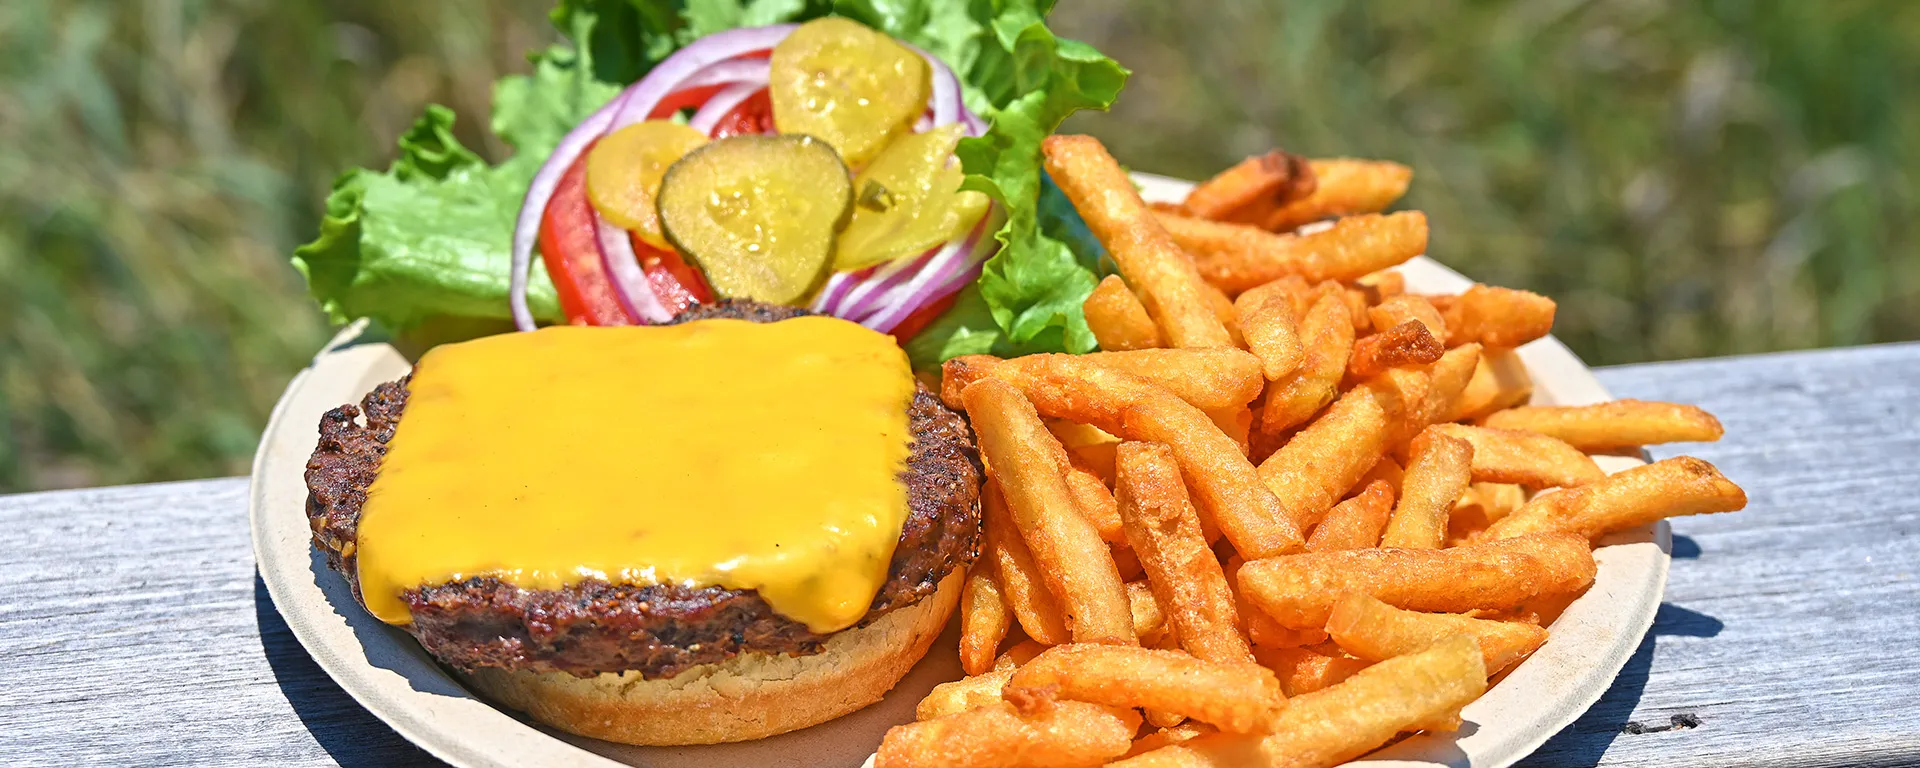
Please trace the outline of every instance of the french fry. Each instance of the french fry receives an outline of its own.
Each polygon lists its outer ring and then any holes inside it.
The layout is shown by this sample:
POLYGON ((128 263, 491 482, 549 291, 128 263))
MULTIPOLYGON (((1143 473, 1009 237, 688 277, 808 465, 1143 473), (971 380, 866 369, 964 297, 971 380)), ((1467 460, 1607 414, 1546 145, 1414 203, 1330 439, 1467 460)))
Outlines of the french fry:
POLYGON ((1392 494, 1397 497, 1404 478, 1404 469, 1395 458, 1389 455, 1384 455, 1359 480, 1349 494, 1357 494, 1375 481, 1382 481, 1387 483, 1392 494))
POLYGON ((1238 573, 1239 587, 1256 607, 1285 627, 1323 628, 1335 601, 1349 591, 1367 594, 1395 606, 1417 611, 1459 613, 1474 609, 1509 609, 1537 596, 1576 591, 1591 583, 1597 568, 1585 536, 1554 532, 1443 549, 1371 549, 1307 553, 1248 562, 1238 573))
POLYGON ((1273 492, 1296 526, 1304 529, 1316 523, 1385 454, 1407 412, 1421 403, 1425 392, 1420 390, 1424 374, 1394 371, 1402 376, 1382 376, 1346 392, 1325 414, 1308 425, 1259 466, 1259 476, 1273 492))
POLYGON ((997 481, 991 477, 984 483, 981 495, 985 538, 982 561, 991 561, 999 578, 1005 600, 1012 614, 1029 637, 1045 645, 1058 645, 1071 640, 1062 609, 1052 593, 1013 521, 997 481))
POLYGON ((1381 547, 1409 549, 1438 549, 1446 544, 1447 517, 1454 504, 1468 487, 1474 448, 1469 442, 1447 434, 1438 427, 1430 427, 1413 440, 1401 494, 1381 540, 1381 547))
POLYGON ((1168 627, 1166 614, 1151 587, 1145 580, 1128 581, 1126 587, 1136 635, 1144 646, 1151 646, 1165 634, 1168 627))
POLYGON ((1335 642, 1348 652, 1363 659, 1378 661, 1420 651, 1452 635, 1464 635, 1474 638, 1480 646, 1487 675, 1494 675, 1538 649, 1548 638, 1547 630, 1536 625, 1474 618, 1451 614, 1433 614, 1402 610, 1362 594, 1350 594, 1337 603, 1325 628, 1335 642))
POLYGON ((1234 595, 1235 613, 1247 630, 1247 635, 1256 649, 1260 647, 1293 647, 1316 644, 1326 641, 1325 633, 1317 628, 1291 629, 1281 626, 1252 605, 1238 588, 1237 572, 1244 564, 1245 560, 1235 553, 1223 565, 1225 577, 1234 595))
POLYGON ((1264 377, 1269 381, 1275 381, 1298 369, 1305 356, 1295 309, 1296 299, 1282 287, 1271 290, 1262 290, 1263 286, 1243 293, 1235 302, 1239 325, 1248 348, 1260 360, 1264 377))
POLYGON ((1527 502, 1526 490, 1518 484, 1476 482, 1471 484, 1449 514, 1447 540, 1450 547, 1476 539, 1492 524, 1512 513, 1527 502))
POLYGON ((1366 486, 1360 494, 1339 503, 1313 529, 1306 546, 1308 552, 1360 549, 1378 546, 1392 511, 1395 496, 1391 486, 1386 480, 1376 480, 1366 486))
POLYGON ((1093 426, 1061 419, 1046 419, 1048 428, 1068 451, 1073 460, 1095 473, 1110 487, 1114 478, 1114 451, 1121 440, 1093 426))
MULTIPOLYGON (((1241 552, 1258 557, 1298 551, 1304 543, 1300 533, 1233 439, 1215 427, 1206 414, 1153 383, 1069 355, 1043 354, 1002 361, 988 368, 987 375, 1014 384, 1047 416, 1087 423, 1126 439, 1165 443, 1172 449, 1200 509, 1204 525, 1211 521, 1241 552)), ((968 358, 948 360, 942 397, 949 396, 956 379, 967 379, 968 358)))
POLYGON ((1146 572, 1148 583, 1178 634, 1181 647, 1199 659, 1224 662, 1251 662, 1247 640, 1241 633, 1234 597, 1218 560, 1208 546, 1171 450, 1161 443, 1123 442, 1117 453, 1118 484, 1116 490, 1127 538, 1146 572))
POLYGON ((996 705, 1004 700, 1002 692, 1016 667, 1026 663, 1043 651, 1047 647, 1028 639, 995 658, 988 671, 937 685, 916 706, 916 719, 924 721, 969 709, 996 705))
POLYGON ((1454 414, 1461 409, 1461 400, 1480 365, 1481 345, 1471 343, 1449 349, 1429 369, 1431 384, 1423 421, 1430 424, 1451 421, 1454 414))
POLYGON ((980 445, 983 462, 998 481, 1010 515, 1040 569, 1050 591, 1058 598, 1074 641, 1089 642, 1135 643, 1123 583, 1106 545, 1078 507, 1064 479, 1063 449, 1046 429, 1034 407, 1018 389, 1002 381, 987 379, 968 385, 961 396, 980 445))
POLYGON ((1556 305, 1551 299, 1531 292, 1476 284, 1459 296, 1445 314, 1450 347, 1473 342, 1494 349, 1510 349, 1547 335, 1551 331, 1556 305))
POLYGON ((1258 224, 1263 222, 1278 207, 1310 195, 1317 185, 1312 168, 1305 158, 1276 150, 1262 155, 1251 156, 1194 187, 1187 196, 1181 208, 1190 215, 1208 219, 1258 224))
POLYGON ((1012 620, 996 566, 983 557, 970 568, 961 597, 961 631, 959 643, 959 653, 963 670, 970 675, 983 674, 991 669, 1000 644, 1004 641, 1012 620))
POLYGON ((1585 406, 1530 406, 1508 409, 1487 415, 1482 422, 1489 427, 1522 430, 1555 437, 1585 452, 1601 452, 1647 445, 1677 442, 1710 442, 1719 440, 1724 431, 1718 420, 1704 410, 1689 405, 1635 400, 1617 400, 1585 406))
POLYGON ((1129 757, 1170 745, 1182 743, 1202 735, 1219 732, 1216 728, 1198 721, 1189 720, 1174 726, 1160 727, 1145 735, 1135 739, 1134 743, 1125 757, 1129 757))
POLYGON ((1098 352, 1079 357, 1113 370, 1135 375, 1162 386, 1198 408, 1211 409, 1243 406, 1258 396, 1262 388, 1261 361, 1254 355, 1240 349, 1213 348, 1209 349, 1160 349, 1123 352, 1098 352))
MULTIPOLYGON (((1371 327, 1378 329, 1389 329, 1408 321, 1416 321, 1422 324, 1435 340, 1443 342, 1449 338, 1445 323, 1439 311, 1424 297, 1408 295, 1394 295, 1381 300, 1368 310, 1371 327)), ((1397 275, 1397 271, 1387 273, 1397 275)))
MULTIPOLYGON (((1406 281, 1404 273, 1396 269, 1389 268, 1360 277, 1354 281, 1357 286, 1365 290, 1371 303, 1377 305, 1383 304, 1393 298, 1406 294, 1406 281)), ((1438 338, 1446 338, 1444 333, 1435 333, 1438 338)), ((1429 300, 1428 306, 1433 306, 1429 300)))
POLYGON ((1406 166, 1389 162, 1339 158, 1311 160, 1309 164, 1316 179, 1315 192, 1299 200, 1281 207, 1268 217, 1262 226, 1269 230, 1285 232, 1326 218, 1372 213, 1384 210, 1406 193, 1413 171, 1406 166))
POLYGON ((1423 366, 1436 362, 1446 352, 1441 342, 1432 336, 1425 325, 1418 320, 1406 320, 1398 325, 1360 339, 1356 342, 1348 364, 1346 376, 1356 381, 1373 377, 1391 368, 1423 366))
POLYGON ((1271 383, 1262 409, 1260 431, 1266 435, 1275 435, 1304 423, 1335 399, 1341 379, 1345 373, 1355 337, 1352 316, 1342 300, 1326 297, 1314 302, 1300 322, 1299 329, 1304 351, 1302 362, 1296 370, 1271 383))
POLYGON ((873 764, 875 768, 980 768, 986 766, 1053 765, 1096 765, 1128 752, 1139 721, 1098 705, 1074 701, 1056 701, 1023 716, 1012 703, 1004 702, 966 710, 927 720, 893 727, 885 733, 873 764))
POLYGON ((1083 303, 1082 308, 1088 325, 1101 349, 1118 351, 1164 347, 1159 330, 1138 298, 1118 275, 1109 275, 1103 279, 1083 303))
MULTIPOLYGON (((1202 349, 1151 349, 1117 352, 1098 352, 1074 357, 1079 360, 1138 377, 1162 387, 1198 409, 1228 409, 1245 405, 1259 395, 1264 384, 1259 358, 1243 350, 1226 348, 1202 349)), ((970 355, 954 358, 947 367, 950 382, 943 382, 943 386, 960 388, 989 375, 991 370, 1007 361, 987 355, 970 355)))
POLYGON ((1232 344, 1228 331, 1212 310, 1199 272, 1145 205, 1126 173, 1098 140, 1086 136, 1052 135, 1041 142, 1046 170, 1116 262, 1128 284, 1138 290, 1149 315, 1155 320, 1170 347, 1224 347, 1232 344))
POLYGON ((1088 522, 1092 524, 1102 540, 1112 543, 1125 543, 1125 536, 1122 531, 1117 503, 1100 473, 1082 460, 1068 453, 1064 479, 1077 507, 1088 522))
POLYGON ((1472 479, 1477 482, 1512 483, 1535 489, 1550 487, 1573 487, 1603 479, 1606 475, 1591 458, 1574 447, 1556 438, 1531 432, 1454 424, 1433 426, 1437 432, 1466 441, 1472 445, 1472 479))
POLYGON ((1209 283, 1202 283, 1202 290, 1210 308, 1226 329, 1234 348, 1245 348, 1245 342, 1234 307, 1233 300, 1217 287, 1209 283))
POLYGON ((1524 364, 1513 350, 1482 348, 1474 373, 1455 401, 1455 409, 1440 421, 1452 422, 1475 418, 1497 410, 1523 404, 1532 396, 1533 384, 1524 364))
POLYGON ((1277 234, 1255 227, 1164 213, 1152 214, 1176 244, 1190 255, 1197 274, 1231 296, 1286 275, 1299 275, 1311 282, 1353 280, 1403 263, 1426 250, 1428 231, 1425 215, 1416 211, 1385 215, 1364 215, 1340 219, 1330 228, 1308 234, 1277 234))
POLYGON ((1251 661, 1227 662, 1202 660, 1181 652, 1134 647, 1077 643, 1051 648, 1014 672, 1009 686, 1040 689, 1054 688, 1060 698, 1119 707, 1136 707, 1178 713, 1210 724, 1225 732, 1246 733, 1260 728, 1286 703, 1273 672, 1251 661))
POLYGON ((1239 446, 1243 455, 1249 453, 1252 428, 1253 414, 1249 406, 1243 406, 1215 409, 1205 409, 1204 412, 1213 423, 1239 446))
POLYGON ((1401 732, 1450 715, 1485 692, 1487 676, 1478 644, 1468 636, 1452 636, 1422 651, 1379 662, 1326 689, 1297 697, 1276 719, 1269 734, 1256 736, 1221 733, 1202 736, 1110 764, 1118 768, 1241 768, 1254 765, 1281 768, 1314 768, 1337 765, 1379 747, 1401 732))
POLYGON ((1344 680, 1373 663, 1347 654, 1340 650, 1309 647, 1281 647, 1255 646, 1254 651, 1257 662, 1274 671, 1281 684, 1283 692, 1290 698, 1325 689, 1344 680))
POLYGON ((1590 538, 1672 517, 1742 510, 1748 501, 1743 490, 1724 476, 1711 464, 1698 458, 1681 456, 1622 471, 1593 483, 1534 498, 1519 510, 1492 525, 1484 534, 1485 539, 1498 540, 1549 532, 1568 532, 1590 538))

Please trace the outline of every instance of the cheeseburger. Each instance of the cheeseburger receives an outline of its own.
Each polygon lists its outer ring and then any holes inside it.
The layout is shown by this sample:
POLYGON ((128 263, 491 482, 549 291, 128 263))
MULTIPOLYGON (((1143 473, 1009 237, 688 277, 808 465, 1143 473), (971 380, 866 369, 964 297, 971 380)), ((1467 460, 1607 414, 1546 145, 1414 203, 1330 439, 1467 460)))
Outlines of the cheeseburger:
POLYGON ((631 744, 701 744, 761 738, 827 721, 876 702, 918 661, 947 622, 978 544, 981 469, 969 427, 912 377, 905 355, 892 338, 850 322, 786 307, 732 301, 694 307, 659 327, 555 327, 434 347, 409 374, 325 415, 306 475, 314 540, 369 613, 403 629, 480 693, 563 731, 631 744))

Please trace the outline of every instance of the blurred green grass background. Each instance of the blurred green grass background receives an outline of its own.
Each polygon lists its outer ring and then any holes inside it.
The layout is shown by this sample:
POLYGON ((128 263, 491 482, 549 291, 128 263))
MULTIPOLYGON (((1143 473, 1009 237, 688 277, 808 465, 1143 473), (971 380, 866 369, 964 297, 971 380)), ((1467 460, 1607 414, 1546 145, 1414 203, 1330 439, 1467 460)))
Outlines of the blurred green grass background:
MULTIPOLYGON (((1057 29, 1106 50, 1137 73, 1113 113, 1075 117, 1067 129, 1100 135, 1134 169, 1196 178, 1273 145, 1308 154, 1389 157, 1417 168, 1407 206, 1431 214, 1434 256, 1486 281, 1540 290, 1561 300, 1557 333, 1590 363, 1606 364, 1920 338, 1920 193, 1915 189, 1920 143, 1920 2, 1792 2, 1259 0, 1200 4, 1066 0, 1053 14, 1057 29)), ((503 151, 481 132, 494 78, 524 66, 523 53, 550 40, 544 0, 8 0, 0 5, 0 429, 0 492, 242 473, 274 397, 329 333, 285 257, 313 232, 331 178, 351 165, 384 165, 396 134, 430 101, 457 109, 468 145, 503 151)))

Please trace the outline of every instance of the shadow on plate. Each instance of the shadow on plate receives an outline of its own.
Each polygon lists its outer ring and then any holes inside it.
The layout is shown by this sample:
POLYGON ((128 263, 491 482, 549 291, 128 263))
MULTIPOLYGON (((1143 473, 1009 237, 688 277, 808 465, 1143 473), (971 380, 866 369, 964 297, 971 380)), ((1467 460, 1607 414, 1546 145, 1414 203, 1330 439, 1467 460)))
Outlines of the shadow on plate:
POLYGON ((358 704, 318 666, 292 634, 256 573, 254 584, 256 619, 264 654, 282 692, 311 735, 336 763, 346 768, 382 766, 441 766, 445 765, 406 740, 358 704))
POLYGON ((419 692, 466 698, 473 696, 461 686, 406 633, 373 617, 355 600, 345 578, 327 566, 326 557, 317 550, 310 550, 310 568, 329 605, 351 628, 369 665, 394 672, 407 680, 410 687, 419 692))

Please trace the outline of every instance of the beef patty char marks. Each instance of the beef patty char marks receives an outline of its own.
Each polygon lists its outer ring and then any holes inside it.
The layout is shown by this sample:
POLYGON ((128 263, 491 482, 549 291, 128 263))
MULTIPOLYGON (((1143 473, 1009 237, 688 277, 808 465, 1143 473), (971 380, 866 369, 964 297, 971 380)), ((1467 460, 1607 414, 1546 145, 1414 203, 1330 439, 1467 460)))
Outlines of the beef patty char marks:
MULTIPOLYGON (((410 590, 402 594, 414 620, 405 628, 442 662, 465 671, 481 667, 565 672, 584 677, 606 672, 637 671, 647 678, 668 678, 694 665, 721 661, 742 652, 817 654, 827 637, 775 612, 755 591, 715 587, 689 588, 677 585, 627 586, 591 579, 557 590, 525 590, 488 576, 410 590)), ((884 581, 860 626, 928 596, 949 573, 969 566, 977 554, 980 525, 978 494, 982 471, 969 426, 926 389, 918 388, 907 411, 914 441, 903 477, 910 509, 884 581)), ((407 378, 377 386, 358 406, 344 404, 321 417, 319 443, 306 468, 307 510, 316 544, 361 600, 354 549, 358 518, 407 399, 407 378)), ((742 301, 688 308, 674 322, 723 317, 767 323, 806 314, 804 310, 742 301)))

